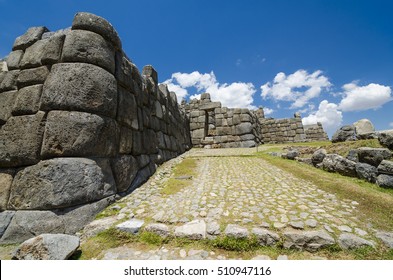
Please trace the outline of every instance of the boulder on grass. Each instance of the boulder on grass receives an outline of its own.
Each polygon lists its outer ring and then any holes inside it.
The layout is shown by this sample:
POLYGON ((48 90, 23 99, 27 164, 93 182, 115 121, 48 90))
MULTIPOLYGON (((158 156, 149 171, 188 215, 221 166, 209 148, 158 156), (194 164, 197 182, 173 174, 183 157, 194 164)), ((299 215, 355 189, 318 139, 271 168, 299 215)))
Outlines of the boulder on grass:
POLYGON ((335 143, 337 142, 354 141, 356 140, 356 129, 354 125, 345 125, 336 131, 332 138, 332 142, 335 143))

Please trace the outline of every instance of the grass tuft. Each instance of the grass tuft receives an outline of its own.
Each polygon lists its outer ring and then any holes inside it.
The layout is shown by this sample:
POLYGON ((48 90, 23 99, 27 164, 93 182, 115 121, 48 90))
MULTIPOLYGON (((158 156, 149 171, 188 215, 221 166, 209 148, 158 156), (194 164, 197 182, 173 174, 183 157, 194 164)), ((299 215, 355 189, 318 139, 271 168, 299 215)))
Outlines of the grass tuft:
POLYGON ((236 238, 225 236, 223 237, 219 237, 215 239, 210 241, 211 245, 216 248, 225 249, 225 250, 241 252, 252 251, 256 250, 260 247, 259 243, 255 237, 249 238, 236 238))
POLYGON ((180 191, 184 188, 190 185, 192 181, 191 178, 196 176, 196 171, 197 163, 198 159, 194 158, 187 158, 174 167, 172 176, 164 183, 164 187, 161 191, 162 194, 171 195, 176 193, 180 191), (178 179, 183 176, 186 178, 180 179, 178 179), (190 180, 185 177, 190 176, 190 180))

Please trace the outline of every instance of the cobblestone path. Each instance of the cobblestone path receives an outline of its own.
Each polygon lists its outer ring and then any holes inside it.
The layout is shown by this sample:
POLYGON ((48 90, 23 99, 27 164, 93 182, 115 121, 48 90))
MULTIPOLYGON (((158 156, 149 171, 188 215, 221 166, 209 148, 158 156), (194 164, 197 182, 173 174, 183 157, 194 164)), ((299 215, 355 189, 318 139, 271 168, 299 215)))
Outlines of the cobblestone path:
MULTIPOLYGON (((144 221, 144 226, 153 223, 165 224, 171 233, 176 232, 183 225, 196 220, 206 223, 207 238, 213 238, 217 235, 224 234, 235 236, 245 230, 246 234, 262 232, 271 236, 286 237, 288 248, 307 247, 312 249, 319 244, 333 239, 334 243, 344 236, 352 242, 358 238, 372 245, 375 239, 375 231, 358 219, 356 214, 357 201, 339 199, 333 194, 322 190, 308 181, 302 180, 272 165, 260 158, 248 156, 255 153, 256 149, 236 149, 202 150, 194 149, 182 156, 163 165, 150 180, 130 195, 120 200, 116 207, 123 205, 116 219, 132 218, 144 221), (197 159, 197 175, 190 186, 172 195, 167 195, 160 193, 166 181, 171 175, 171 167, 180 161, 185 157, 193 157, 197 159), (227 229, 227 225, 235 225, 234 233, 227 229), (310 240, 305 239, 308 234, 310 240)), ((163 248, 148 252, 131 251, 123 249, 110 249, 103 257, 110 259, 129 258, 138 259, 189 258, 189 254, 180 248, 171 251, 163 248)), ((191 258, 224 258, 208 252, 192 250, 191 258)))

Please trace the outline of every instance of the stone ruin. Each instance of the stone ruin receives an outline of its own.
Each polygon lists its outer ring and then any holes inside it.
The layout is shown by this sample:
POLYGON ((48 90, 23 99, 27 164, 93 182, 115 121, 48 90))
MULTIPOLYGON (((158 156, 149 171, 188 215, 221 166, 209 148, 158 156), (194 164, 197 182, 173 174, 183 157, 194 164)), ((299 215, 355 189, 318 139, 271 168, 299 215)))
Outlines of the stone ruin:
POLYGON ((75 233, 118 197, 129 193, 146 181, 155 171, 158 165, 185 152, 192 147, 251 147, 263 143, 294 142, 327 139, 321 125, 310 128, 303 127, 299 114, 292 119, 275 120, 265 118, 263 110, 231 109, 224 107, 218 102, 211 102, 209 94, 203 94, 201 99, 178 105, 175 93, 169 92, 166 85, 159 85, 157 73, 151 65, 143 67, 142 74, 123 51, 120 39, 112 25, 103 18, 87 13, 77 13, 70 28, 51 33, 46 27, 33 27, 16 39, 11 52, 5 62, 1 61, 0 90, 0 243, 13 243, 22 241, 43 233, 75 233))

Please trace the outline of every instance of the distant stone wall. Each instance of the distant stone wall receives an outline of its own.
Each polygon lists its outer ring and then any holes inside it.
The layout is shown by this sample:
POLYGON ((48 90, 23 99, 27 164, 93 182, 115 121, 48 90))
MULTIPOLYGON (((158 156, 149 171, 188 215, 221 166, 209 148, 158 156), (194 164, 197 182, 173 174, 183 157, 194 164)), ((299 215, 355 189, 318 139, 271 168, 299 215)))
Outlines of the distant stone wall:
POLYGON ((261 125, 262 134, 262 138, 264 143, 284 143, 303 142, 308 141, 303 127, 302 120, 299 114, 295 114, 294 118, 276 119, 271 118, 265 119, 260 119, 261 125))
MULTIPOLYGON (((254 145, 261 143, 260 137, 259 122, 256 113, 247 109, 233 109, 221 106, 221 102, 212 102, 208 93, 203 93, 200 100, 195 99, 188 103, 182 105, 189 118, 192 143, 194 147, 219 148, 256 147, 254 145)), ((263 115, 263 110, 261 114, 263 115)))
POLYGON ((304 129, 306 136, 307 140, 312 141, 324 141, 329 140, 328 136, 324 130, 321 123, 319 121, 317 124, 311 125, 304 125, 304 129))
POLYGON ((116 195, 128 193, 142 184, 155 170, 157 165, 182 153, 191 147, 188 117, 179 109, 175 94, 169 92, 166 86, 158 84, 157 72, 150 66, 144 67, 142 75, 122 50, 120 39, 112 25, 102 18, 86 13, 77 13, 70 29, 50 33, 46 27, 33 27, 16 39, 12 50, 7 59, 8 71, 0 71, 0 212, 0 243, 19 242, 41 233, 76 233, 98 213, 114 200, 116 195))

